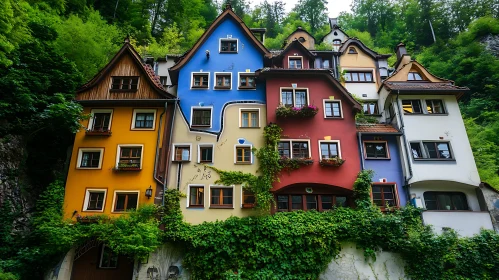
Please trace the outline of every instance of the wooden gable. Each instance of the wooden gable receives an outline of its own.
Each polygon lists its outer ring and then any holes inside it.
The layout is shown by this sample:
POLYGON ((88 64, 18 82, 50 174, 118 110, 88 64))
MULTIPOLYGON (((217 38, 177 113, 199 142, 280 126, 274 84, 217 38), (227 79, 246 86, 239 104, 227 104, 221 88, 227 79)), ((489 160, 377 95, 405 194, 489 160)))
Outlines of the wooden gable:
MULTIPOLYGON (((406 64, 400 66, 395 73, 394 73, 384 81, 397 82, 403 82, 408 81, 408 76, 409 72, 415 72, 419 73, 424 80, 424 82, 435 82, 439 83, 444 82, 453 82, 448 80, 440 78, 432 74, 416 61, 411 61, 406 64)), ((409 81, 412 82, 414 81, 409 81)))

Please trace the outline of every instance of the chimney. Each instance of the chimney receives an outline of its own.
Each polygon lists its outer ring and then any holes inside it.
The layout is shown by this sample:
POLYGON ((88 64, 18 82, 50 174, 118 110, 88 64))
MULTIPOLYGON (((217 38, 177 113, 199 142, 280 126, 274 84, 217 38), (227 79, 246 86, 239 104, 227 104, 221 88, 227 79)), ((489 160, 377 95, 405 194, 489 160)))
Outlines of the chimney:
POLYGON ((397 61, 401 59, 402 57, 403 56, 407 54, 407 50, 406 49, 405 44, 403 44, 402 42, 400 43, 396 46, 396 51, 397 61))
POLYGON ((330 24, 331 30, 334 29, 334 26, 338 26, 338 19, 336 18, 329 18, 329 22, 330 24))

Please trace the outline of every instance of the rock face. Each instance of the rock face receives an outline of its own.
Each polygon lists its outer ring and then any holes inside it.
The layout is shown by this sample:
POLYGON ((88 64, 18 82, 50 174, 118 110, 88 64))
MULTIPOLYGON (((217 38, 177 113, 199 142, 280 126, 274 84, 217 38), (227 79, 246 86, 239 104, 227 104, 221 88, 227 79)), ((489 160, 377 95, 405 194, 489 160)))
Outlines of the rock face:
POLYGON ((27 223, 29 216, 30 208, 32 208, 32 201, 31 203, 24 192, 23 194, 23 186, 25 186, 29 183, 26 181, 25 170, 23 166, 24 160, 26 156, 23 146, 23 142, 21 136, 8 136, 0 139, 0 209, 4 210, 4 207, 8 207, 15 217, 13 225, 13 231, 22 231, 26 230, 27 223))
POLYGON ((490 34, 486 36, 481 40, 482 45, 483 44, 484 44, 486 49, 492 53, 497 57, 499 57, 499 35, 492 35, 490 34))

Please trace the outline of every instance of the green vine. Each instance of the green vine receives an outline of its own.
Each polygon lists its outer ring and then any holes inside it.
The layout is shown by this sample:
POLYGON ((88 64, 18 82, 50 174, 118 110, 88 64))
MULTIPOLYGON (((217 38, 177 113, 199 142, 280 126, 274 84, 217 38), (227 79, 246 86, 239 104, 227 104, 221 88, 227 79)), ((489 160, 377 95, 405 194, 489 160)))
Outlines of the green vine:
POLYGON ((360 209, 367 209, 372 207, 371 198, 370 193, 371 195, 371 188, 372 178, 375 173, 371 170, 362 170, 358 175, 353 187, 355 204, 360 209))

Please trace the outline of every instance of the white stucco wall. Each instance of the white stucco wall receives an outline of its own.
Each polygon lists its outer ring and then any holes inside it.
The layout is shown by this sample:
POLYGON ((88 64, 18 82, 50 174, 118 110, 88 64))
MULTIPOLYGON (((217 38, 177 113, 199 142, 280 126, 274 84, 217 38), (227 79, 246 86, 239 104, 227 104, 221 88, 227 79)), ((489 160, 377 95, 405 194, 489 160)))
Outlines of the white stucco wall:
POLYGON ((346 85, 345 86, 350 93, 353 94, 361 99, 366 100, 378 100, 378 97, 376 83, 354 83, 348 82, 344 84, 346 85), (365 94, 368 96, 363 96, 363 94, 365 94))
POLYGON ((173 58, 169 57, 171 58, 167 58, 167 61, 159 61, 157 66, 158 68, 158 70, 157 75, 162 76, 168 76, 168 80, 167 85, 171 85, 172 83, 170 79, 168 69, 174 65, 175 63, 173 59, 173 58))
POLYGON ((348 36, 344 33, 338 29, 334 29, 328 34, 324 37, 323 42, 325 42, 329 44, 333 44, 333 40, 338 39, 343 43, 348 39, 348 36), (337 35, 334 35, 334 33, 336 30, 337 35))
POLYGON ((432 225, 435 232, 439 234, 443 232, 444 228, 452 228, 461 236, 469 237, 479 233, 481 228, 491 230, 493 230, 493 228, 490 216, 488 212, 457 211, 425 211, 423 214, 423 219, 425 224, 432 225))

